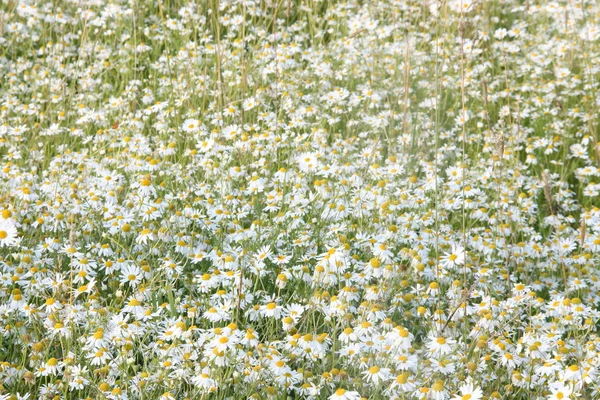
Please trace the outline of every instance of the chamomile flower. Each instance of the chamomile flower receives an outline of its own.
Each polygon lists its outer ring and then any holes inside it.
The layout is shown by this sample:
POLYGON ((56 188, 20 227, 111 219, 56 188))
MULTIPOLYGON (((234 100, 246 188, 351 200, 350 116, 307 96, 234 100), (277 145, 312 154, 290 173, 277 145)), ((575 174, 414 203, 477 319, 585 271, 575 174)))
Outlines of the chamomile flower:
POLYGON ((15 245, 18 241, 17 233, 17 229, 13 221, 9 219, 0 219, 0 247, 10 247, 15 245))
POLYGON ((63 308, 63 306, 60 301, 55 299, 54 297, 51 297, 47 298, 42 306, 43 309, 49 313, 50 313, 54 312, 63 308))
POLYGON ((449 269, 453 269, 464 264, 465 260, 465 251, 463 247, 458 245, 453 245, 451 251, 444 254, 444 255, 441 259, 441 265, 445 268, 449 269))
POLYGON ((567 384, 560 382, 554 382, 551 386, 550 390, 551 392, 548 398, 546 399, 551 400, 556 400, 567 399, 571 398, 573 392, 573 388, 571 384, 567 384))
POLYGON ((304 153, 297 156, 297 160, 298 164, 300 170, 304 172, 312 172, 316 171, 319 166, 318 160, 314 154, 310 153, 304 153))
POLYGON ((335 390, 335 391, 330 397, 329 395, 329 400, 357 400, 361 399, 361 397, 359 393, 355 391, 352 391, 341 388, 339 388, 335 390))
POLYGON ((279 318, 282 312, 282 307, 278 305, 274 302, 270 302, 260 307, 261 314, 266 317, 270 317, 279 318))
POLYGON ((427 343, 427 347, 431 353, 441 355, 449 354, 452 350, 452 346, 457 343, 454 339, 436 335, 437 334, 431 334, 427 343))
POLYGON ((152 241, 156 238, 150 229, 143 229, 136 238, 136 243, 141 244, 146 244, 150 241, 152 241))
POLYGON ((134 287, 140 283, 143 278, 143 273, 141 269, 134 265, 130 264, 121 269, 120 274, 121 272, 121 277, 120 282, 128 284, 134 287))
POLYGON ((390 377, 390 370, 387 368, 382 368, 376 365, 374 365, 367 370, 362 372, 365 379, 375 385, 377 385, 389 379, 390 377))
POLYGON ((460 387, 460 394, 455 395, 453 399, 456 400, 478 400, 482 399, 483 395, 482 390, 473 383, 472 379, 468 379, 467 382, 460 387))
POLYGON ((181 128, 184 132, 189 133, 195 133, 199 131, 200 129, 200 124, 198 120, 194 119, 187 119, 182 123, 181 128))
POLYGON ((53 357, 47 360, 43 365, 39 367, 36 373, 37 376, 51 376, 59 374, 63 367, 60 361, 53 357))

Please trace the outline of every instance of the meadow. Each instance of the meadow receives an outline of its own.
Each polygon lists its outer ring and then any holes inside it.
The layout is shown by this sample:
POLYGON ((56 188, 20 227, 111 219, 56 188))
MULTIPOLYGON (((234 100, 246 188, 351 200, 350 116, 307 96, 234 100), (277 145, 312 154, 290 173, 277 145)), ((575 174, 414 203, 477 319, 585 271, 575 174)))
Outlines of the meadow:
POLYGON ((490 399, 600 399, 600 8, 596 0, 40 0, 1 0, 0 11, 0 400, 39 399, 177 400, 182 399, 473 400, 490 399))

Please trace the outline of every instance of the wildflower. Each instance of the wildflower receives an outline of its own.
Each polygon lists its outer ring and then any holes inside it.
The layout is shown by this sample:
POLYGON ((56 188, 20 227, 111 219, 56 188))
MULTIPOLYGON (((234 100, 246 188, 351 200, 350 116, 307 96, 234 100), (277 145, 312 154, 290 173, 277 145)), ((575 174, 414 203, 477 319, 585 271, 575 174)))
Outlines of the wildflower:
POLYGON ((134 287, 138 285, 141 281, 143 277, 142 270, 138 267, 134 265, 128 265, 121 269, 121 283, 127 283, 134 287))
POLYGON ((99 328, 93 335, 87 339, 86 343, 87 347, 92 348, 104 347, 107 343, 106 342, 104 329, 99 328))
POLYGON ((473 383, 472 379, 470 379, 460 387, 460 394, 455 395, 454 400, 478 400, 482 399, 483 395, 482 390, 473 383))
POLYGON ((14 224, 14 222, 9 219, 0 219, 0 247, 7 246, 7 247, 12 246, 16 244, 18 240, 17 235, 17 230, 14 224))
POLYGON ((43 376, 56 375, 62 370, 62 366, 60 362, 55 358, 49 358, 45 363, 38 371, 42 377, 43 376))
POLYGON ((42 308, 44 308, 47 312, 51 313, 56 311, 62 308, 63 307, 60 301, 58 301, 52 297, 48 298, 47 298, 42 308))
POLYGON ((110 358, 110 355, 106 349, 102 347, 101 347, 89 354, 88 357, 90 360, 91 365, 105 365, 110 358))
POLYGON ((359 393, 355 391, 350 391, 342 388, 338 388, 329 398, 329 400, 359 400, 361 397, 359 393))
POLYGON ((199 131, 200 127, 199 121, 195 119, 188 119, 183 122, 183 123, 181 127, 184 132, 189 133, 195 133, 199 131))
POLYGON ((386 338, 393 341, 394 346, 398 347, 400 349, 408 349, 411 347, 414 336, 413 334, 403 327, 397 325, 393 330, 386 334, 386 338))
POLYGON ((510 369, 512 369, 519 365, 521 361, 520 357, 509 352, 504 352, 500 358, 500 363, 510 369))
POLYGON ((578 381, 582 378, 582 372, 580 367, 576 364, 573 364, 569 366, 564 370, 564 378, 565 380, 578 381))
POLYGON ((449 269, 453 269, 464 264, 465 260, 465 252, 463 247, 457 245, 453 245, 451 252, 445 254, 441 259, 441 263, 443 267, 449 269))
POLYGON ((396 390, 400 392, 411 392, 415 390, 415 385, 410 373, 408 372, 404 372, 398 375, 397 375, 392 384, 390 388, 393 390, 396 390))
POLYGON ((369 381, 376 385, 377 385, 386 380, 390 379, 390 370, 387 368, 381 368, 378 366, 372 366, 367 370, 363 372, 363 376, 369 381))
POLYGON ((148 243, 148 241, 152 241, 154 240, 154 236, 151 230, 149 229, 145 229, 140 232, 140 233, 136 239, 136 243, 140 244, 144 244, 144 245, 148 243))
POLYGON ((573 388, 571 384, 565 384, 561 382, 553 382, 550 389, 551 393, 547 399, 550 400, 554 400, 569 399, 573 392, 573 388))
POLYGON ((281 314, 282 310, 281 306, 279 306, 275 303, 274 302, 270 302, 265 305, 261 306, 260 311, 261 309, 261 314, 266 317, 270 317, 279 318, 281 314))
POLYGON ((449 353, 452 351, 452 347, 456 342, 455 340, 450 338, 446 338, 442 336, 430 335, 429 340, 427 343, 427 347, 432 353, 437 354, 444 355, 449 353))
POLYGON ((346 343, 350 341, 355 341, 357 340, 357 336, 354 332, 354 330, 350 327, 346 327, 340 334, 339 339, 344 343, 346 343))
POLYGON ((448 395, 446 390, 444 381, 440 380, 438 380, 434 382, 435 383, 431 386, 431 390, 430 393, 432 398, 436 400, 443 400, 448 398, 448 395))
POLYGON ((300 154, 297 158, 300 170, 304 172, 310 172, 315 171, 318 167, 319 165, 317 159, 314 154, 308 153, 303 153, 305 154, 300 154))
POLYGON ((70 390, 83 390, 91 382, 85 377, 88 373, 88 370, 86 366, 74 365, 69 370, 68 378, 70 390))

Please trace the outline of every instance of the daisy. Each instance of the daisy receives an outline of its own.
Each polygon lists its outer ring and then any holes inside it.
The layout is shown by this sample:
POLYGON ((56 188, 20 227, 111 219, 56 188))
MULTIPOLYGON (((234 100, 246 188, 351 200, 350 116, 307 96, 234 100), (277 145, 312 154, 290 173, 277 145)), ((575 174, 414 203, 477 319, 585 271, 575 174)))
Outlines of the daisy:
POLYGON ((564 378, 565 380, 574 381, 580 380, 582 377, 582 372, 580 367, 576 364, 572 364, 564 370, 564 378))
POLYGON ((99 348, 94 351, 91 352, 87 357, 92 365, 104 365, 110 358, 110 356, 108 352, 105 348, 99 348))
POLYGON ((273 302, 271 302, 267 304, 260 307, 261 314, 266 317, 270 317, 279 318, 282 312, 282 307, 273 302))
POLYGON ((382 368, 378 366, 372 366, 367 370, 362 373, 365 379, 371 382, 376 385, 389 379, 390 377, 390 370, 387 368, 382 368))
POLYGON ((203 317, 212 322, 218 322, 223 320, 226 319, 227 315, 221 308, 210 307, 203 315, 203 317))
POLYGON ((62 306, 61 302, 51 297, 47 299, 46 300, 44 304, 43 304, 41 308, 45 309, 48 313, 51 313, 61 309, 63 307, 62 306))
POLYGON ((35 374, 37 376, 48 376, 60 374, 64 365, 55 358, 51 358, 46 361, 43 365, 39 367, 35 374))
POLYGON ((427 347, 431 353, 436 354, 444 355, 450 353, 452 350, 452 345, 456 344, 455 340, 450 338, 446 338, 442 336, 430 335, 429 340, 427 343, 427 347))
POLYGON ((441 264, 444 268, 449 269, 453 269, 464 264, 465 260, 465 252, 463 247, 458 245, 452 245, 452 249, 451 252, 446 252, 441 258, 441 264))
POLYGON ((444 400, 448 398, 449 397, 447 391, 445 387, 445 382, 441 380, 438 380, 434 382, 434 383, 431 387, 430 395, 432 399, 437 400, 444 400))
POLYGON ((551 400, 565 400, 570 398, 573 392, 573 388, 572 384, 566 384, 563 382, 554 382, 550 384, 551 395, 546 399, 551 400))
POLYGON ((200 125, 198 120, 194 119, 188 119, 183 122, 183 123, 181 127, 182 130, 187 133, 195 133, 199 131, 200 129, 200 125))
POLYGON ((192 379, 192 383, 200 388, 205 390, 209 390, 216 389, 217 385, 216 381, 210 377, 210 368, 204 368, 199 375, 194 376, 192 379))
POLYGON ((65 374, 68 379, 70 388, 76 390, 81 390, 85 387, 91 382, 83 376, 88 375, 88 368, 85 366, 81 367, 80 365, 73 365, 69 370, 69 375, 65 374))
POLYGON ((138 267, 132 264, 128 264, 123 268, 121 270, 121 277, 120 281, 123 283, 127 283, 133 287, 136 287, 141 281, 143 277, 143 271, 138 267))
POLYGON ((542 365, 538 365, 536 368, 536 373, 541 375, 544 376, 553 376, 556 372, 560 371, 561 367, 555 359, 547 359, 542 365))
POLYGON ((471 381, 473 380, 469 378, 460 388, 460 395, 456 394, 453 400, 480 400, 483 396, 483 391, 471 381))
POLYGON ((414 380, 411 376, 410 372, 404 372, 396 376, 392 383, 390 387, 391 389, 396 390, 400 392, 411 392, 415 390, 416 386, 414 380))
POLYGON ((140 318, 144 316, 146 312, 147 309, 141 305, 141 301, 136 298, 132 296, 131 298, 123 308, 123 312, 131 313, 135 315, 137 317, 135 318, 140 318))
POLYGON ((136 243, 145 245, 149 241, 153 241, 155 238, 154 233, 153 235, 152 230, 148 229, 143 229, 136 238, 136 243))
POLYGON ((392 263, 393 261, 393 252, 389 249, 389 245, 385 243, 375 243, 372 248, 373 254, 383 262, 386 263, 392 263))
POLYGON ((257 103, 254 97, 250 97, 245 100, 244 99, 243 106, 244 111, 248 111, 251 110, 256 107, 257 103))
POLYGON ((329 400, 360 400, 361 398, 360 394, 358 392, 354 391, 350 391, 342 388, 338 388, 329 398, 329 400))
POLYGON ((348 327, 343 330, 339 336, 340 341, 343 343, 348 343, 349 341, 353 342, 357 340, 357 336, 354 332, 354 330, 350 327, 348 327))
POLYGON ((432 362, 432 367, 435 371, 436 370, 445 375, 448 375, 455 372, 455 366, 453 362, 449 359, 444 358, 440 360, 433 359, 432 362))
POLYGON ((394 363, 397 369, 401 371, 411 370, 415 371, 417 367, 418 363, 418 357, 413 354, 408 353, 406 354, 401 354, 397 355, 394 359, 394 363))
POLYGON ((300 170, 304 172, 312 172, 317 170, 319 166, 318 161, 316 157, 313 153, 304 153, 299 155, 296 159, 300 170))
POLYGON ((512 353, 508 352, 504 352, 502 356, 500 358, 500 363, 504 366, 506 366, 510 371, 521 363, 521 358, 517 355, 513 355, 512 353))
POLYGON ((393 341, 393 345, 399 349, 405 350, 410 348, 412 344, 412 340, 414 339, 414 335, 405 328, 401 326, 397 326, 386 334, 386 339, 393 341))
POLYGON ((18 240, 16 227, 14 223, 11 219, 0 219, 0 247, 7 247, 14 246, 18 240))
POLYGON ((93 335, 87 339, 86 343, 86 347, 94 349, 96 348, 103 347, 107 344, 107 339, 105 338, 105 334, 104 329, 99 328, 93 335))
POLYGON ((284 330, 288 331, 292 328, 294 327, 295 323, 294 319, 292 317, 288 316, 282 319, 282 326, 284 330))

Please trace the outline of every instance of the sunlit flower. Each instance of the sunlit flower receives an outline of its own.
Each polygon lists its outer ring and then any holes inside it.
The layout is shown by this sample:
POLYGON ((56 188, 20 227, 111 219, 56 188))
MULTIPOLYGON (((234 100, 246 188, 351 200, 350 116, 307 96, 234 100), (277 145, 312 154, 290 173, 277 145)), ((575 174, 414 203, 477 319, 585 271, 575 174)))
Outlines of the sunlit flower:
POLYGON ((0 219, 0 247, 9 246, 13 246, 17 243, 18 239, 17 234, 17 229, 13 221, 9 219, 0 219))

